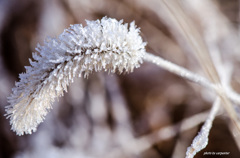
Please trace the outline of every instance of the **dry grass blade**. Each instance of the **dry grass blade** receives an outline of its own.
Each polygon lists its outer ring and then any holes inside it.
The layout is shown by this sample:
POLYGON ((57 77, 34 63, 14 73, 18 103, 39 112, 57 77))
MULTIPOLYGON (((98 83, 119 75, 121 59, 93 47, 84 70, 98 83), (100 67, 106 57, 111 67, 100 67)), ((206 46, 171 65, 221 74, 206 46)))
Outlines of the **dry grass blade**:
POLYGON ((176 24, 177 29, 181 32, 186 41, 190 44, 198 60, 204 71, 209 78, 213 83, 217 85, 216 93, 219 95, 223 103, 224 107, 228 114, 231 119, 237 127, 240 133, 240 128, 239 121, 237 117, 237 115, 232 105, 232 104, 226 96, 226 93, 224 89, 221 84, 221 79, 220 79, 216 69, 210 55, 206 46, 200 34, 194 25, 184 12, 180 5, 175 1, 171 0, 163 0, 162 3, 167 9, 172 21, 176 24))

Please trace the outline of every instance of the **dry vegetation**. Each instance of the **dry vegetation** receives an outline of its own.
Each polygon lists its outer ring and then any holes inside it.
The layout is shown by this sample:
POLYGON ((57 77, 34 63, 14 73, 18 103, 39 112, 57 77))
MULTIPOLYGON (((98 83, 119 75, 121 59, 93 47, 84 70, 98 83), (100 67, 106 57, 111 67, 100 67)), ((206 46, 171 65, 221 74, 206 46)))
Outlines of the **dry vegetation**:
MULTIPOLYGON (((7 104, 7 97, 11 92, 14 82, 18 80, 18 74, 25 71, 24 66, 29 65, 28 61, 37 43, 43 44, 43 40, 48 36, 57 36, 71 24, 78 23, 86 24, 84 19, 93 20, 106 16, 118 19, 128 23, 135 20, 137 26, 141 28, 142 36, 147 43, 147 51, 184 67, 207 78, 213 83, 221 82, 227 94, 232 92, 231 88, 240 93, 240 31, 239 10, 240 2, 236 0, 185 0, 179 1, 169 0, 88 0, 45 0, 41 1, 31 0, 14 1, 0 0, 0 7, 0 130, 0 158, 43 158, 68 157, 75 158, 112 157, 131 158, 180 158, 185 157, 185 153, 207 118, 212 105, 216 98, 215 93, 199 85, 185 80, 173 74, 150 63, 145 63, 131 74, 119 75, 103 73, 96 73, 89 76, 88 80, 79 78, 69 87, 69 91, 53 105, 53 109, 47 116, 45 122, 40 125, 34 134, 20 137, 10 130, 9 121, 3 116, 5 112, 4 108, 7 104)), ((211 129, 207 147, 198 153, 194 158, 207 157, 203 152, 229 152, 229 155, 219 157, 237 158, 240 154, 240 133, 236 127, 235 115, 231 113, 226 105, 234 106, 238 116, 240 111, 240 104, 230 101, 221 93, 222 104, 211 129)))

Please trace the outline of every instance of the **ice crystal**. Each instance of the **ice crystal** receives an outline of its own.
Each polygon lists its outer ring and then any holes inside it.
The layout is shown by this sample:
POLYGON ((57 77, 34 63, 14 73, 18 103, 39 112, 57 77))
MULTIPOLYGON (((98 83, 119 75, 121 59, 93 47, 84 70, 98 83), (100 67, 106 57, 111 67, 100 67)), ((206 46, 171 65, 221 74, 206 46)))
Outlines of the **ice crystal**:
POLYGON ((86 77, 93 72, 97 72, 102 70, 114 73, 131 72, 141 64, 143 55, 145 51, 145 44, 139 34, 140 32, 133 22, 129 26, 121 21, 120 22, 114 19, 105 17, 100 20, 92 21, 86 21, 87 25, 84 27, 80 24, 72 25, 56 38, 47 38, 44 42, 43 46, 38 45, 34 54, 33 52, 33 61, 30 59, 31 66, 26 66, 26 72, 19 75, 20 80, 12 90, 12 94, 8 99, 9 104, 6 108, 6 114, 7 118, 10 118, 10 123, 12 126, 12 130, 18 134, 16 135, 30 134, 35 131, 39 123, 41 123, 48 112, 52 107, 51 105, 57 97, 62 96, 64 91, 67 91, 67 86, 73 81, 74 77, 81 76, 86 77))

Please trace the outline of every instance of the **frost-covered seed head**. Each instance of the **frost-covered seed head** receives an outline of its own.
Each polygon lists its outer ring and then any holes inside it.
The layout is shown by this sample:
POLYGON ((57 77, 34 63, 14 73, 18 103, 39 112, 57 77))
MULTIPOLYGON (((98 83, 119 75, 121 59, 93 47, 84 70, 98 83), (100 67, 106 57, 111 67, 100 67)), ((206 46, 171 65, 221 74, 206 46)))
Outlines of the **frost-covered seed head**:
POLYGON ((38 45, 33 56, 34 61, 30 60, 31 66, 26 66, 26 73, 19 74, 20 81, 16 83, 16 87, 12 89, 12 93, 8 100, 9 104, 6 108, 6 114, 7 118, 10 118, 10 123, 12 126, 12 130, 16 132, 18 135, 29 134, 36 131, 38 124, 41 123, 48 112, 52 108, 51 105, 56 97, 62 96, 64 91, 67 91, 67 87, 73 80, 75 76, 82 76, 86 77, 93 72, 97 72, 102 70, 114 73, 117 71, 118 73, 127 72, 131 72, 142 63, 142 58, 145 51, 145 44, 139 34, 140 30, 136 27, 133 21, 128 28, 128 25, 111 18, 104 17, 100 20, 92 21, 87 21, 87 26, 84 27, 80 24, 71 25, 70 28, 66 29, 58 38, 50 38, 46 39, 43 46, 38 45))

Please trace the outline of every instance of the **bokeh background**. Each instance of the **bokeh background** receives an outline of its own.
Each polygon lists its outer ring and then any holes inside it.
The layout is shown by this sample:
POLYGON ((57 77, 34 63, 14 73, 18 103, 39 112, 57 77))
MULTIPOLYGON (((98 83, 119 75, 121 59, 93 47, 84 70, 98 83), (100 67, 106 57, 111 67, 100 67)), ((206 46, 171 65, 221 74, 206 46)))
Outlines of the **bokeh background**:
MULTIPOLYGON (((28 60, 38 43, 43 44, 44 39, 49 36, 56 37, 71 24, 80 23, 86 25, 85 19, 90 20, 95 20, 106 16, 129 23, 135 21, 136 25, 141 28, 141 34, 144 40, 148 43, 147 48, 148 52, 155 54, 200 74, 204 74, 188 43, 182 40, 181 33, 177 32, 175 26, 168 21, 168 14, 164 9, 159 0, 40 0, 0 0, 0 158, 104 158, 108 157, 135 158, 180 158, 185 157, 185 152, 198 132, 206 118, 213 101, 213 94, 193 83, 189 82, 150 63, 143 63, 140 68, 135 69, 133 73, 120 75, 101 72, 90 75, 88 79, 76 78, 74 83, 69 87, 69 91, 64 96, 54 103, 53 108, 47 116, 44 122, 40 124, 37 131, 31 135, 17 136, 10 129, 9 121, 4 116, 7 99, 18 78, 19 73, 25 72, 24 66, 30 65, 28 60)), ((239 92, 239 65, 240 53, 239 49, 240 27, 240 13, 239 9, 240 1, 236 0, 214 0, 210 1, 204 0, 180 0, 179 3, 189 19, 195 23, 204 40, 211 39, 208 46, 216 46, 222 54, 234 67, 234 71, 231 84, 235 90, 239 92)), ((195 158, 208 157, 203 152, 229 152, 230 154, 222 157, 238 158, 240 154, 239 141, 234 135, 234 131, 225 112, 221 110, 213 124, 207 148, 197 154, 195 158)))

